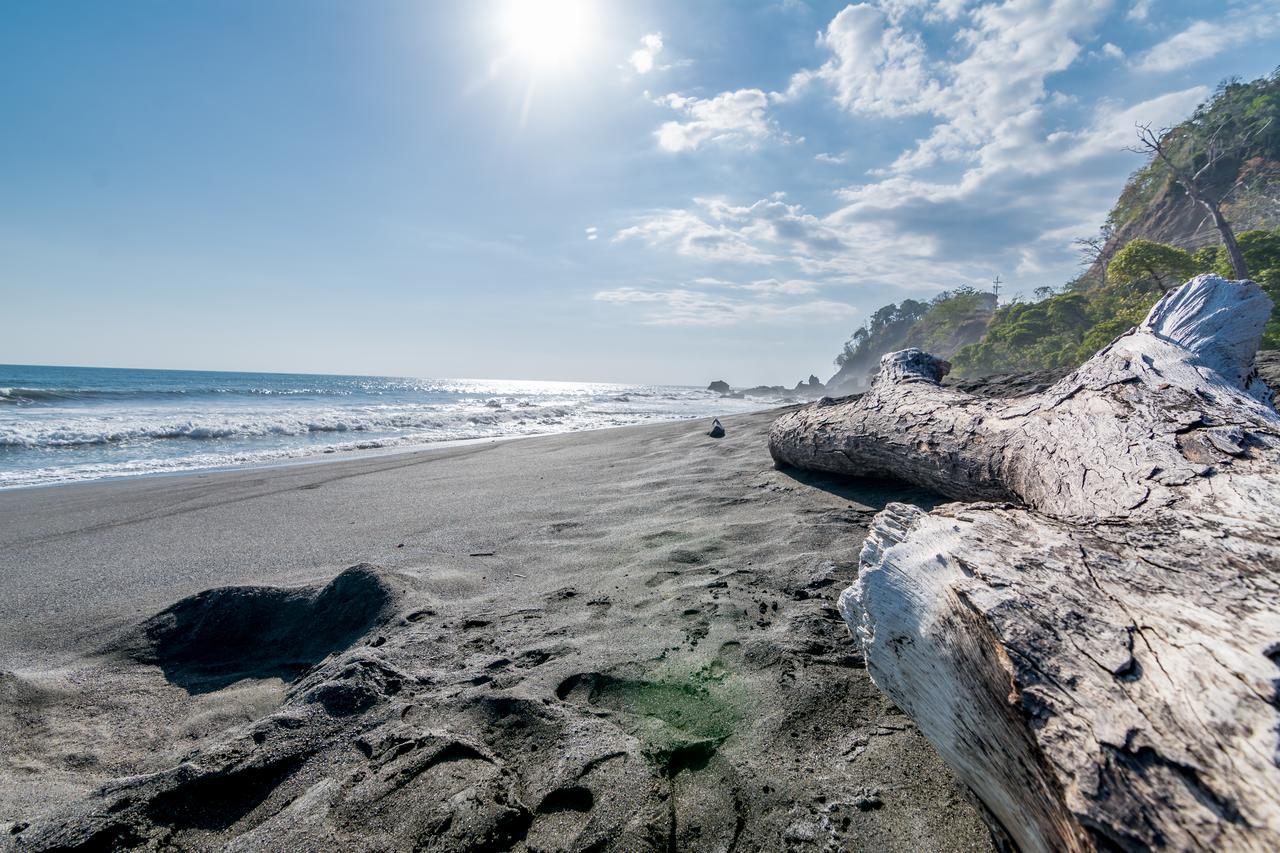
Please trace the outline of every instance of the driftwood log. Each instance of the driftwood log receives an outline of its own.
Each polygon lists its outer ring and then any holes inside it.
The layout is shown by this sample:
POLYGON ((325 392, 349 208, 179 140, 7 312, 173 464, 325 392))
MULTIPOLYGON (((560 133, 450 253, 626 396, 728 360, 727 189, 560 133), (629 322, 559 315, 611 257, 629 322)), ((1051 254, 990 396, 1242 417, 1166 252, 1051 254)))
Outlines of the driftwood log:
POLYGON ((863 645, 873 680, 910 716, 1023 851, 1121 849, 1279 850, 1280 838, 1280 419, 1251 365, 1271 303, 1254 283, 1201 275, 1164 297, 1143 322, 1041 395, 1012 400, 981 399, 938 385, 949 365, 915 349, 886 355, 872 389, 855 401, 822 401, 778 419, 769 441, 776 461, 806 469, 901 478, 959 500, 932 511, 893 503, 877 516, 863 546, 858 581, 841 596, 841 611, 863 645))

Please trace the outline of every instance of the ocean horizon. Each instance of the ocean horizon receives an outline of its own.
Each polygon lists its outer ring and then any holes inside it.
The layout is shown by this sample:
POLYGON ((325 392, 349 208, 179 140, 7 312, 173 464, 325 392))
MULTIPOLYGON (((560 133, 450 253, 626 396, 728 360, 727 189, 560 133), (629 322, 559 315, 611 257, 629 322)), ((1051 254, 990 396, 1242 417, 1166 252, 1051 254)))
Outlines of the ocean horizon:
POLYGON ((688 386, 529 380, 439 379, 378 376, 17 365, 0 365, 0 489, 176 472, 260 466, 377 449, 410 449, 448 442, 552 434, 760 410, 775 400, 723 398, 709 390, 688 386))

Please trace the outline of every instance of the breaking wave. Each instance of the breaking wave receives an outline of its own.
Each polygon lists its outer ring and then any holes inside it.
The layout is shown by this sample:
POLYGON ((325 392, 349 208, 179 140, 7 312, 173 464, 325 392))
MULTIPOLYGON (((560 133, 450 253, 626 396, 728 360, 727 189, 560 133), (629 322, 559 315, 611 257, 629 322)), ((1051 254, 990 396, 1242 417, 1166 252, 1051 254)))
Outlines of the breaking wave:
POLYGON ((0 366, 0 488, 165 472, 267 464, 337 453, 422 446, 445 442, 527 436, 702 417, 763 408, 774 401, 724 399, 706 390, 673 386, 473 380, 424 380, 392 378, 255 374, 221 374, 0 366))
MULTIPOLYGON (((564 406, 527 406, 506 412, 487 405, 475 412, 443 411, 441 407, 401 411, 357 411, 343 410, 264 413, 260 415, 212 413, 190 417, 183 415, 125 417, 93 415, 0 424, 0 447, 61 448, 167 440, 207 441, 277 436, 292 437, 331 433, 415 431, 421 433, 439 433, 439 440, 490 436, 528 427, 553 427, 564 423, 565 418, 574 418, 589 426, 595 420, 617 421, 607 413, 575 410, 564 406)), ((642 412, 632 413, 638 423, 648 419, 642 412)))

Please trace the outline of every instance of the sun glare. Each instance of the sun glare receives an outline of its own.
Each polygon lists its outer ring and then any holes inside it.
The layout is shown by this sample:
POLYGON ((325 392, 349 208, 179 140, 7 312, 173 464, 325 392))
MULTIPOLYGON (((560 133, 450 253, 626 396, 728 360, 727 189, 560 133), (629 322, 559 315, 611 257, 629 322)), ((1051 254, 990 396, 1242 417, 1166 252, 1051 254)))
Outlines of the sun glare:
POLYGON ((507 43, 514 58, 538 70, 564 69, 576 63, 587 51, 595 34, 595 9, 591 0, 507 0, 502 7, 499 23, 501 34, 507 43))

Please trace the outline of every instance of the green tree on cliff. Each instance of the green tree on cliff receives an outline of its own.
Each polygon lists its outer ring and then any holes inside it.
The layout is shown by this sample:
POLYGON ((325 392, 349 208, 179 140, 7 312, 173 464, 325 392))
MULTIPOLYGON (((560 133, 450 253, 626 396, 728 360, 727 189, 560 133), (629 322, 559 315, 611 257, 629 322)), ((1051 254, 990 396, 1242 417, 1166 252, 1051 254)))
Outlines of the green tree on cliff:
POLYGON ((1151 280, 1163 290, 1168 290, 1179 285, 1196 272, 1196 263, 1190 253, 1176 247, 1143 239, 1134 239, 1116 253, 1107 266, 1107 281, 1112 284, 1130 284, 1145 279, 1151 280))

